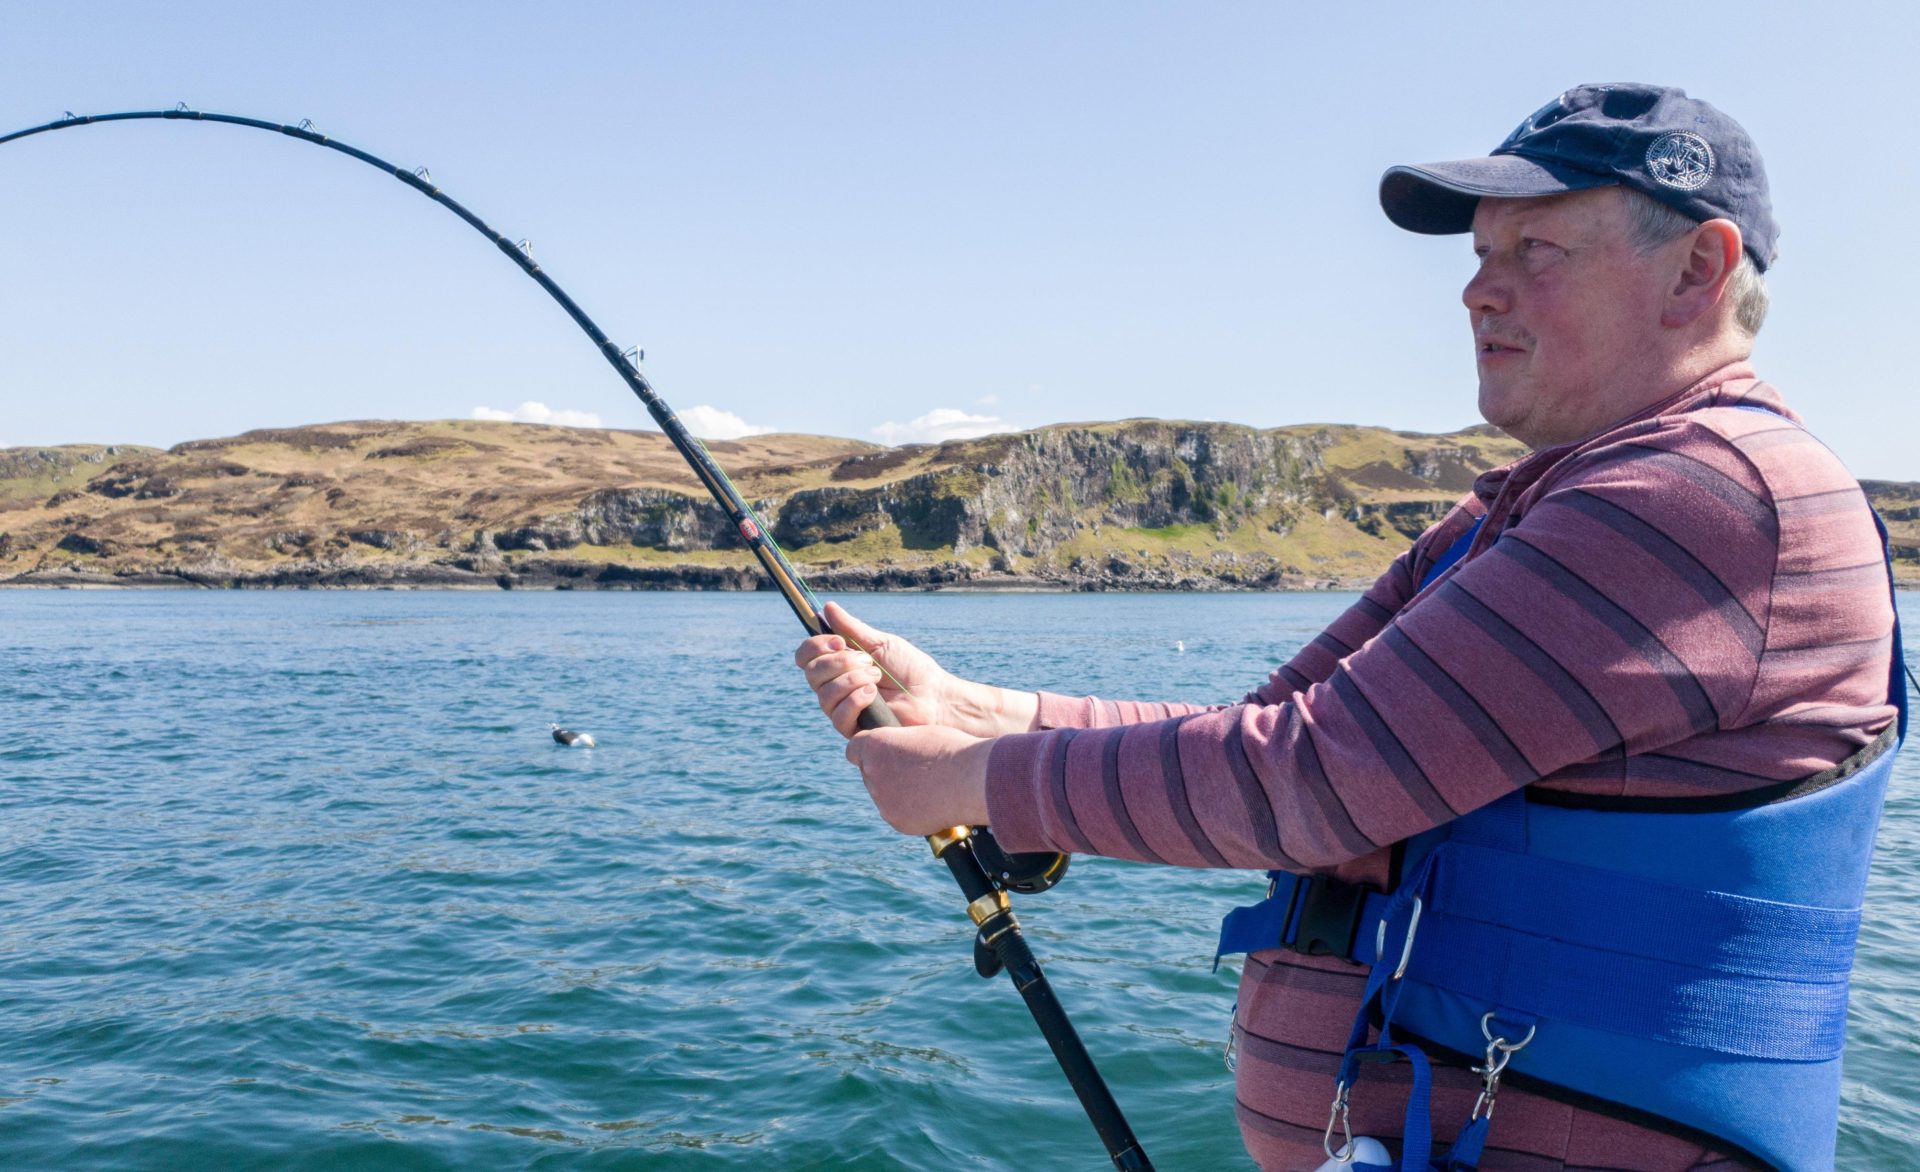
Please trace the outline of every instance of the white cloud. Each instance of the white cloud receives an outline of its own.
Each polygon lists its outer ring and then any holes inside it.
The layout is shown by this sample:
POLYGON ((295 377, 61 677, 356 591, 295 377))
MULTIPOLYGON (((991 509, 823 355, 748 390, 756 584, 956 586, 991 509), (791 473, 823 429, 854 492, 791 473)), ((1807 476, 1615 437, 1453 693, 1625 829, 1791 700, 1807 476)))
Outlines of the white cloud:
POLYGON ((597 413, 561 409, 557 410, 537 401, 525 401, 511 412, 484 406, 475 406, 470 417, 476 420, 532 423, 562 426, 597 428, 603 425, 597 413))
POLYGON ((1000 396, 996 393, 990 393, 974 400, 973 405, 979 407, 990 407, 997 406, 1000 400, 1000 396))
POLYGON ((937 408, 905 424, 888 421, 872 429, 874 434, 890 445, 910 443, 936 443, 1014 430, 1012 426, 997 416, 972 414, 953 408, 937 408))
POLYGON ((738 415, 706 405, 697 405, 689 409, 677 413, 690 432, 699 438, 715 440, 730 440, 775 432, 774 428, 751 424, 738 415))

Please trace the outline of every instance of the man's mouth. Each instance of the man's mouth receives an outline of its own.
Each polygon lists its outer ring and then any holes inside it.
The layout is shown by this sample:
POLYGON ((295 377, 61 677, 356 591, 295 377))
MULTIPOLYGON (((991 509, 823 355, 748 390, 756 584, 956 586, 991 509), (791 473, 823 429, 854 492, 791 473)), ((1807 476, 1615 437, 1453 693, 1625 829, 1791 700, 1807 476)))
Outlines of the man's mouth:
POLYGON ((1478 357, 1483 358, 1493 357, 1505 354, 1514 354, 1523 353, 1521 348, 1496 341, 1488 340, 1482 340, 1478 347, 1478 357))

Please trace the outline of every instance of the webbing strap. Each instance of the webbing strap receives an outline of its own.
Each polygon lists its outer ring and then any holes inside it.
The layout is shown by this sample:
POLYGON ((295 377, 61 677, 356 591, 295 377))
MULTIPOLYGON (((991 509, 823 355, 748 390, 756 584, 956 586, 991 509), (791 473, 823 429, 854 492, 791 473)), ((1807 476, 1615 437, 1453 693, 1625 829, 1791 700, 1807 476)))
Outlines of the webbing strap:
POLYGON ((1448 841, 1470 843, 1505 851, 1524 851, 1527 847, 1527 816, 1524 792, 1516 790, 1449 824, 1448 841))
POLYGON ((1485 519, 1485 515, 1475 520, 1473 525, 1450 545, 1434 562, 1423 576, 1418 588, 1423 590, 1442 574, 1466 555, 1485 519))
POLYGON ((1213 965, 1215 972, 1223 956, 1252 952, 1286 946, 1294 941, 1298 923, 1298 896, 1308 877, 1280 871, 1270 871, 1271 885, 1268 897, 1258 903, 1233 909, 1223 918, 1213 965))
POLYGON ((1738 976, 1811 982, 1844 982, 1850 972, 1860 909, 1839 909, 1780 902, 1715 891, 1681 888, 1632 875, 1452 841, 1439 849, 1435 902, 1444 914, 1578 946, 1738 976))
MULTIPOLYGON (((1538 1017, 1570 1021, 1620 1034, 1750 1057, 1814 1062, 1837 1056, 1844 1045, 1847 990, 1860 911, 1814 907, 1676 887, 1630 876, 1453 840, 1436 848, 1399 900, 1377 893, 1368 894, 1348 958, 1383 969, 1396 967, 1404 947, 1408 900, 1416 892, 1425 900, 1411 958, 1410 971, 1419 982, 1538 1017), (1385 960, 1375 955, 1380 924, 1392 915, 1385 960)), ((1223 924, 1218 956, 1294 944, 1311 878, 1281 872, 1267 901, 1231 912, 1223 924)))
MULTIPOLYGON (((1403 1117, 1400 1169, 1427 1172, 1431 1165, 1432 1131, 1430 1105, 1432 1076, 1428 1058, 1416 1045, 1391 1043, 1384 1035, 1380 1043, 1349 1048, 1342 1061, 1337 1079, 1337 1095, 1344 1095, 1358 1078, 1362 1063, 1392 1061, 1397 1057, 1404 1057, 1412 1067, 1412 1083, 1408 1107, 1403 1117)), ((1343 1101, 1336 1098, 1337 1107, 1343 1101)))
POLYGON ((1699 1048, 1724 1054, 1785 1061, 1824 1061, 1841 1055, 1845 1039, 1847 988, 1845 980, 1809 983, 1719 973, 1575 945, 1433 913, 1421 925, 1445 946, 1415 947, 1415 967, 1421 984, 1447 989, 1475 1002, 1541 1018, 1604 1030, 1613 1034, 1699 1048))

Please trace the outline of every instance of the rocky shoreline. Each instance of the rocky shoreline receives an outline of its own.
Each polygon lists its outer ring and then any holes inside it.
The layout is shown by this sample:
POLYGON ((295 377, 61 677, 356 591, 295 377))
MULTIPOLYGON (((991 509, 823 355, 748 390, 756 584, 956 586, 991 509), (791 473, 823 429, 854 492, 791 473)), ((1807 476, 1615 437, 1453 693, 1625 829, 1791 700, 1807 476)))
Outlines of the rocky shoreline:
MULTIPOLYGON (((678 565, 639 567, 541 558, 494 566, 431 562, 385 563, 309 561, 256 569, 211 564, 166 566, 106 572, 64 566, 0 579, 0 589, 493 590, 770 591, 774 587, 756 565, 730 566, 678 565)), ((1181 572, 1103 568, 1091 571, 1054 574, 995 573, 959 561, 927 566, 801 570, 814 590, 843 593, 902 591, 1008 593, 1189 592, 1193 593, 1362 590, 1368 579, 1295 575, 1271 567, 1258 574, 1181 572)))

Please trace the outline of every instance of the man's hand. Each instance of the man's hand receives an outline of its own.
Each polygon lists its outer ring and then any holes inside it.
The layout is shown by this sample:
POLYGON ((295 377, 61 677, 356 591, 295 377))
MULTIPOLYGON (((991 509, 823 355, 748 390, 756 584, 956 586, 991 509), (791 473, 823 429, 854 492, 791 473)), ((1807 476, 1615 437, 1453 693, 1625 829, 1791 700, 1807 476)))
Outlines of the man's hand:
POLYGON ((944 727, 889 728, 858 732, 847 742, 846 758, 859 767, 873 802, 888 823, 901 833, 924 836, 959 825, 984 825, 988 820, 986 797, 987 764, 993 742, 944 727))
POLYGON ((868 626, 834 603, 827 603, 826 616, 835 633, 810 637, 797 648, 795 658, 824 712, 842 736, 854 736, 859 715, 877 697, 885 700, 904 726, 941 725, 981 737, 1028 730, 1037 706, 1037 696, 966 681, 949 673, 923 651, 901 637, 868 626))

